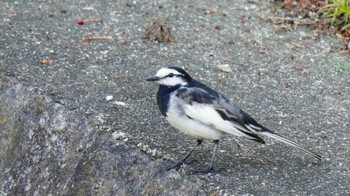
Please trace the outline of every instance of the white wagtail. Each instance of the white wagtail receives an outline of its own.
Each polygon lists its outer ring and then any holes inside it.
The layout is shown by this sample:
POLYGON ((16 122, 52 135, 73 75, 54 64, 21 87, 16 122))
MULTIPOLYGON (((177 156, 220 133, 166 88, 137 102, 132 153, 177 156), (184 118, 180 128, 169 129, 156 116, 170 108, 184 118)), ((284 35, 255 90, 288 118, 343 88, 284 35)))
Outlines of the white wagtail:
POLYGON ((260 143, 264 144, 265 142, 261 136, 267 136, 299 149, 311 155, 321 161, 321 156, 282 136, 277 134, 263 126, 238 107, 232 104, 226 97, 191 77, 187 72, 180 68, 176 67, 169 67, 167 68, 161 68, 154 77, 148 78, 147 81, 156 81, 159 85, 159 89, 157 93, 157 103, 162 114, 169 122, 172 126, 179 130, 196 138, 198 142, 191 151, 180 161, 172 168, 179 168, 184 164, 186 160, 196 149, 202 142, 203 139, 209 139, 214 141, 215 146, 209 167, 202 171, 207 172, 213 170, 213 163, 217 152, 219 139, 223 136, 229 134, 237 136, 242 136, 260 143))

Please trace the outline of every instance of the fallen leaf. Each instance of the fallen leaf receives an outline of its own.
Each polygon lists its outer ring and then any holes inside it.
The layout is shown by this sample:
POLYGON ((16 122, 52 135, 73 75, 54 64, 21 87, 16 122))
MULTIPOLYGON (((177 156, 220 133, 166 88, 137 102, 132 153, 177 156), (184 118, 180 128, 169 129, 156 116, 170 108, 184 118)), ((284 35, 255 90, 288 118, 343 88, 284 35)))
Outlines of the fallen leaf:
POLYGON ((53 60, 45 59, 41 61, 41 65, 42 64, 50 65, 53 64, 53 60))
POLYGON ((118 43, 121 45, 125 45, 129 42, 125 40, 124 40, 120 40, 118 43))
POLYGON ((143 34, 143 38, 151 41, 166 42, 172 42, 175 40, 174 39, 171 32, 171 27, 167 20, 167 18, 163 16, 162 16, 155 18, 146 25, 145 30, 143 34))
POLYGON ((217 67, 220 71, 225 72, 232 72, 232 70, 228 64, 219 64, 221 65, 217 65, 217 67))
POLYGON ((87 36, 85 37, 84 37, 83 41, 85 42, 89 42, 99 40, 110 40, 114 39, 110 36, 87 36))
POLYGON ((223 29, 221 28, 223 27, 219 25, 215 25, 214 28, 214 29, 219 30, 223 29))
POLYGON ((129 74, 127 73, 129 72, 125 72, 125 73, 115 75, 116 80, 117 79, 120 79, 127 78, 129 74))

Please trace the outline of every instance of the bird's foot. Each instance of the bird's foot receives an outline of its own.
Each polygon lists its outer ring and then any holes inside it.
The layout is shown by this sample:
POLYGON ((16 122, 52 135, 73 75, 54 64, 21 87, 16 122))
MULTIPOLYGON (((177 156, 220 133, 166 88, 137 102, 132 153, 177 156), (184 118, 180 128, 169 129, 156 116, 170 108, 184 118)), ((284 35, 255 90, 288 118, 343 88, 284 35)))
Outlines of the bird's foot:
POLYGON ((187 164, 185 165, 189 165, 195 162, 199 163, 199 161, 197 160, 193 160, 187 161, 183 160, 181 161, 180 161, 177 163, 167 168, 168 172, 169 171, 173 169, 178 170, 180 169, 182 165, 187 164))

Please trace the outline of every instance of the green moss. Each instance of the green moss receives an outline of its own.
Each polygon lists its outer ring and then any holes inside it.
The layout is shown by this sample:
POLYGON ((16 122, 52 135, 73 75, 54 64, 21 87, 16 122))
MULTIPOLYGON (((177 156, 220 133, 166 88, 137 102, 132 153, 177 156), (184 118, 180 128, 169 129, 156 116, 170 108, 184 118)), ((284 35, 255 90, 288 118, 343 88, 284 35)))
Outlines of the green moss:
POLYGON ((4 123, 7 121, 7 117, 3 115, 0 115, 0 125, 6 124, 4 123))
POLYGON ((6 152, 0 151, 0 158, 5 158, 7 154, 6 152))
POLYGON ((3 110, 5 110, 5 106, 1 104, 0 105, 0 125, 5 124, 5 123, 7 120, 7 116, 3 114, 6 112, 3 110))

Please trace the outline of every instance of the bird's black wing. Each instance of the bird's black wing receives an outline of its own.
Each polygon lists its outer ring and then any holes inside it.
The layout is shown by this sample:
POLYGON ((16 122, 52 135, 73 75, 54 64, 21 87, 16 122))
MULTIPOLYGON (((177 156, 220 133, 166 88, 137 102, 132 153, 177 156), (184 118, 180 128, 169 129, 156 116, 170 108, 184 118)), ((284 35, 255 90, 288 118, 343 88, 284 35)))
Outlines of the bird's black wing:
POLYGON ((175 95, 183 100, 188 104, 192 105, 193 103, 202 104, 213 104, 217 98, 216 95, 212 95, 210 94, 206 91, 204 89, 192 87, 192 88, 185 87, 181 87, 174 93, 176 93, 175 95))
POLYGON ((191 118, 213 127, 221 131, 235 135, 239 136, 243 136, 261 143, 264 143, 264 140, 255 133, 255 128, 259 129, 257 122, 239 108, 231 104, 228 99, 214 91, 212 92, 208 92, 208 89, 197 87, 180 87, 175 93, 176 96, 185 102, 184 110, 187 116, 191 118))
POLYGON ((196 81, 196 84, 191 87, 181 87, 177 92, 177 96, 185 102, 184 110, 187 116, 192 118, 217 129, 224 132, 239 136, 242 136, 264 144, 266 142, 259 136, 265 136, 270 137, 301 150, 320 160, 321 160, 321 156, 305 148, 299 144, 266 128, 260 124, 250 116, 238 107, 234 105, 225 97, 201 83, 196 81))

